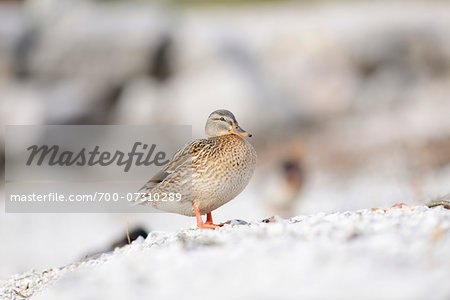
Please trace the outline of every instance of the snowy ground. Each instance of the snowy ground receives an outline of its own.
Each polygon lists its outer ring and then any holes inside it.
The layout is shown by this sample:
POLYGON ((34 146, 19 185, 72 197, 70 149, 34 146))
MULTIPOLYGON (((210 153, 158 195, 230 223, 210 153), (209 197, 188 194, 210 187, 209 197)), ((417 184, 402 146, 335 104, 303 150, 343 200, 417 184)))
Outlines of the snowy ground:
POLYGON ((146 239, 138 239, 134 243, 98 257, 80 261, 64 267, 51 269, 43 272, 30 272, 14 276, 6 281, 0 282, 0 299, 20 299, 33 295, 32 299, 197 299, 202 296, 216 299, 339 299, 450 299, 450 211, 441 207, 430 208, 418 206, 386 209, 372 209, 328 214, 320 213, 312 215, 295 217, 289 220, 276 220, 272 223, 257 222, 241 225, 228 225, 215 231, 190 228, 174 233, 154 232, 146 239))

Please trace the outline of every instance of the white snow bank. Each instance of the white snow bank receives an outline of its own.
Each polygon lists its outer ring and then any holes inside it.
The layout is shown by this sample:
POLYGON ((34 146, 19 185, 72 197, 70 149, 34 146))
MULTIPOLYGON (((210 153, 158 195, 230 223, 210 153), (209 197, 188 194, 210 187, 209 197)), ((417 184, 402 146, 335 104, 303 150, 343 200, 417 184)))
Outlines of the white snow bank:
POLYGON ((2 284, 0 295, 2 299, 22 299, 21 294, 25 296, 35 293, 34 299, 196 299, 202 297, 214 299, 436 299, 450 299, 450 211, 441 207, 431 208, 417 206, 372 211, 368 210, 294 217, 289 220, 277 220, 273 223, 256 222, 245 225, 228 225, 216 230, 185 229, 173 234, 153 231, 146 240, 139 239, 131 244, 99 257, 42 273, 30 273, 14 277, 2 284))

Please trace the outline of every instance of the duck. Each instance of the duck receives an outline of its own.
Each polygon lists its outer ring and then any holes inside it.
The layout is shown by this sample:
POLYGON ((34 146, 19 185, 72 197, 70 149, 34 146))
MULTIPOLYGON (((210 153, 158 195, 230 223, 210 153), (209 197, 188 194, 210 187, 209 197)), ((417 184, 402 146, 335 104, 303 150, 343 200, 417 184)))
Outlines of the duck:
POLYGON ((305 170, 301 161, 296 158, 285 158, 285 159, 277 163, 276 168, 273 172, 272 176, 269 176, 270 182, 268 182, 262 190, 263 194, 262 198, 265 205, 265 208, 269 215, 276 215, 282 218, 292 218, 295 214, 295 207, 299 199, 299 195, 303 187, 305 179, 305 170))
POLYGON ((201 229, 215 229, 229 223, 214 224, 211 212, 232 200, 242 192, 248 184, 255 170, 257 158, 255 149, 245 138, 253 135, 241 127, 231 111, 223 109, 219 109, 211 113, 206 121, 205 130, 206 138, 192 141, 177 151, 169 163, 146 183, 142 189, 143 193, 140 203, 166 212, 175 213, 187 216, 196 217, 197 227, 201 229), (173 195, 166 201, 156 201, 151 197, 156 194, 173 195), (206 221, 203 222, 202 215, 206 215, 206 221))
POLYGON ((301 198, 300 196, 308 179, 309 174, 305 164, 306 149, 304 144, 298 140, 294 140, 285 146, 278 147, 275 151, 276 161, 262 173, 265 174, 262 188, 259 191, 259 197, 263 202, 266 213, 270 216, 277 216, 285 219, 290 218, 296 215, 297 207, 301 198))

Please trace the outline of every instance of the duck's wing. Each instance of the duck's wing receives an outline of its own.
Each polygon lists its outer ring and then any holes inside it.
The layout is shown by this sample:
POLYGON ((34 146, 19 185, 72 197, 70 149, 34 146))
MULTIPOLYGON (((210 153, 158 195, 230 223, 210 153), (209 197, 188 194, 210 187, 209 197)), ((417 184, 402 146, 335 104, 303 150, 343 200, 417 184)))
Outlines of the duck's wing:
POLYGON ((193 165, 196 166, 201 159, 211 147, 211 141, 208 139, 202 139, 198 140, 195 140, 187 144, 178 151, 175 154, 170 162, 159 172, 154 175, 140 190, 142 194, 141 198, 134 203, 137 204, 144 204, 148 202, 147 199, 148 194, 167 191, 184 193, 182 192, 190 193, 192 186, 193 165))
POLYGON ((181 184, 180 181, 184 178, 180 175, 183 173, 182 170, 186 170, 186 172, 190 172, 192 154, 192 146, 195 141, 186 145, 176 152, 171 160, 162 170, 157 173, 148 181, 145 184, 138 192, 143 193, 139 199, 136 199, 132 205, 145 204, 147 203, 146 196, 150 193, 156 189, 163 187, 169 184, 173 184, 177 183, 181 184))
MULTIPOLYGON (((166 166, 166 167, 154 175, 139 191, 149 192, 163 182, 169 179, 169 176, 181 168, 191 164, 192 152, 193 145, 195 141, 184 146, 180 150, 175 153, 172 159, 166 166)), ((173 183, 176 181, 170 181, 173 183)))

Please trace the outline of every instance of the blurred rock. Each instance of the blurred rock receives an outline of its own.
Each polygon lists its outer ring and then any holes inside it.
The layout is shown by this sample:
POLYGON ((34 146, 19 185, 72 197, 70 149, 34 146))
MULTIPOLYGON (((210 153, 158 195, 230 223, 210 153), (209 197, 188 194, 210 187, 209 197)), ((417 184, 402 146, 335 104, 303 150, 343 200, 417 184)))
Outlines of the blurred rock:
POLYGON ((2 117, 0 123, 0 125, 22 125, 43 124, 45 120, 45 92, 43 88, 32 82, 10 82, 6 83, 0 83, 0 113, 2 117))
POLYGON ((449 41, 450 33, 443 21, 438 19, 433 26, 428 25, 426 21, 419 21, 412 26, 399 25, 388 28, 380 28, 369 31, 367 35, 358 37, 356 47, 349 48, 350 55, 360 83, 356 93, 355 102, 357 107, 370 107, 408 101, 411 97, 415 87, 427 85, 431 82, 449 78, 450 72, 450 45, 449 41), (436 26, 439 22, 442 26, 436 26), (423 22, 423 26, 418 25, 423 22))
MULTIPOLYGON (((45 20, 39 19, 41 28, 40 38, 34 46, 33 54, 30 58, 30 71, 33 77, 46 79, 67 78, 101 79, 106 82, 115 84, 123 82, 134 76, 148 73, 154 70, 154 57, 161 47, 161 43, 167 43, 166 37, 168 33, 170 19, 167 15, 163 15, 152 6, 138 3, 131 5, 124 3, 106 3, 82 2, 60 7, 55 13, 47 12, 45 20)), ((30 9, 32 14, 33 5, 30 9)))
POLYGON ((119 98, 116 108, 113 113, 112 118, 118 124, 143 125, 154 124, 158 122, 169 123, 171 122, 167 108, 165 105, 166 102, 161 99, 161 88, 156 80, 146 77, 140 77, 129 81, 119 98))
POLYGON ((122 86, 109 84, 102 81, 95 81, 79 78, 81 79, 61 80, 46 86, 45 111, 45 118, 46 124, 83 124, 87 125, 104 124, 111 123, 110 114, 117 102, 122 90, 122 86))
POLYGON ((19 5, 15 3, 0 2, 0 81, 13 78, 18 69, 20 61, 18 61, 16 50, 21 41, 27 33, 27 24, 22 11, 19 5))
POLYGON ((5 156, 4 150, 5 148, 5 139, 4 135, 5 129, 5 125, 22 125, 43 124, 45 117, 45 105, 44 98, 45 98, 43 90, 34 84, 30 83, 6 82, 0 82, 0 125, 3 129, 0 134, 0 179, 3 177, 5 156))
POLYGON ((130 244, 140 237, 146 239, 149 233, 145 226, 137 226, 130 229, 130 231, 117 237, 109 246, 97 251, 95 251, 84 256, 85 257, 90 259, 97 258, 106 253, 113 252, 116 248, 120 248, 126 245, 130 244))

